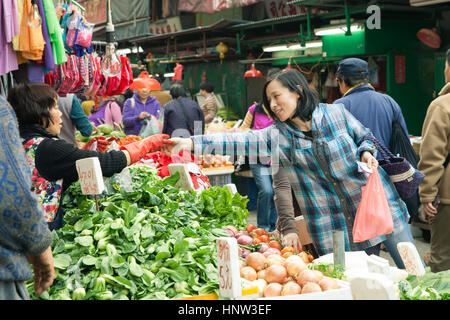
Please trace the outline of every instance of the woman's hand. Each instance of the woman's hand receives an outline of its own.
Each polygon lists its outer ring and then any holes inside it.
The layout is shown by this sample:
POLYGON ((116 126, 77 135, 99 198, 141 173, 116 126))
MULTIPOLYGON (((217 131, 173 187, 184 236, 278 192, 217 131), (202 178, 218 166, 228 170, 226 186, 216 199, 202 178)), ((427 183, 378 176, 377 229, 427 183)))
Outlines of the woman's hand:
POLYGON ((148 117, 149 115, 149 113, 144 111, 145 112, 141 112, 139 116, 139 120, 140 118, 141 120, 148 117))
POLYGON ((366 163, 368 167, 369 168, 376 169, 378 166, 378 162, 375 157, 374 158, 370 151, 363 151, 361 155, 361 162, 366 163))
POLYGON ((176 154, 182 151, 192 151, 193 149, 193 143, 192 139, 188 138, 182 138, 174 137, 169 140, 173 142, 173 144, 165 145, 165 147, 162 151, 168 154, 176 154))
POLYGON ((284 247, 288 246, 292 246, 297 251, 295 252, 300 252, 302 249, 302 245, 300 241, 297 233, 289 233, 285 235, 284 235, 282 239, 283 245, 284 247))

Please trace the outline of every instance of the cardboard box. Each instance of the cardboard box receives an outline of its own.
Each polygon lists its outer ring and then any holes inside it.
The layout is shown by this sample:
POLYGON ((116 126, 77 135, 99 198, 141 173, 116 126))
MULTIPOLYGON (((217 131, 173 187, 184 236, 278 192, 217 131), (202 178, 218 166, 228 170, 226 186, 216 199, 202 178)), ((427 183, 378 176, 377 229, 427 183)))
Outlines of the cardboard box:
POLYGON ((307 230, 306 226, 306 222, 303 217, 304 216, 297 216, 296 218, 295 216, 295 221, 296 227, 299 232, 299 239, 302 245, 312 244, 312 240, 307 230))

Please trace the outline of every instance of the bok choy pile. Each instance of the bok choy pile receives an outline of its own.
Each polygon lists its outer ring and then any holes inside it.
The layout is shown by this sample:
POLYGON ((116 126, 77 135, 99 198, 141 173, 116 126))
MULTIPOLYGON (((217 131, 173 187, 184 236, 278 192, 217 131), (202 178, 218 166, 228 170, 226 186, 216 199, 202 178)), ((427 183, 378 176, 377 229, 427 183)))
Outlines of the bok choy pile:
MULTIPOLYGON (((65 226, 59 230, 53 231, 54 239, 52 246, 56 276, 54 283, 40 299, 168 299, 218 292, 218 277, 216 261, 216 238, 229 235, 222 227, 230 224, 238 227, 245 227, 248 215, 246 207, 248 199, 237 194, 233 195, 225 188, 213 187, 200 193, 183 191, 174 186, 180 176, 174 175, 162 180, 156 175, 154 169, 144 166, 129 167, 133 183, 133 192, 120 191, 120 186, 116 186, 118 192, 98 198, 99 210, 98 212, 93 197, 83 196, 78 183, 74 184, 66 191, 63 202, 66 213, 64 217, 65 226)), ((37 299, 34 293, 32 281, 28 281, 27 285, 32 299, 37 299)))

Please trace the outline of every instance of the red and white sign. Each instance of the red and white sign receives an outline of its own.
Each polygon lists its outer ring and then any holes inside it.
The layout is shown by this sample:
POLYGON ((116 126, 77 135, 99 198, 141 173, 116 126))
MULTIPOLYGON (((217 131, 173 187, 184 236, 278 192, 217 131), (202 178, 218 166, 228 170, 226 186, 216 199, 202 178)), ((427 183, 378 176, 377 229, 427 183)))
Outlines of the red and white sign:
POLYGON ((181 31, 182 29, 181 23, 180 21, 180 17, 176 16, 178 17, 173 17, 161 20, 159 20, 155 23, 151 23, 149 27, 149 32, 152 34, 166 34, 181 31))
POLYGON ((396 55, 395 58, 395 73, 396 83, 405 83, 406 81, 406 59, 404 55, 396 55))
POLYGON ((219 284, 220 294, 222 297, 235 298, 241 296, 242 292, 240 280, 240 273, 238 261, 239 259, 237 241, 235 238, 227 237, 221 237, 216 240, 217 254, 217 262, 219 278, 219 284))
POLYGON ((264 0, 182 0, 184 1, 179 1, 178 8, 179 11, 202 13, 214 14, 213 13, 233 8, 242 7, 254 4, 264 0))

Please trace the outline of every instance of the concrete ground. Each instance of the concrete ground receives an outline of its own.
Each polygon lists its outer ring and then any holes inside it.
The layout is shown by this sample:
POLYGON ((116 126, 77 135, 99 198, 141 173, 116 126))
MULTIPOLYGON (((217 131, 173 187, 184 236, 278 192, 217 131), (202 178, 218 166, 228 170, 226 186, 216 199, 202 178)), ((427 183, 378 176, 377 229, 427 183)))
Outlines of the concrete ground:
MULTIPOLYGON (((429 252, 430 248, 430 243, 423 238, 422 230, 414 226, 411 226, 412 235, 413 235, 415 242, 416 247, 422 259, 423 259, 425 253, 429 252)), ((382 249, 380 252, 380 257, 381 257, 388 260, 391 266, 395 266, 395 264, 393 260, 387 251, 382 249)), ((256 210, 252 210, 254 211, 250 211, 250 214, 248 219, 248 223, 251 224, 257 225, 256 220, 257 222, 256 215, 256 210)))

